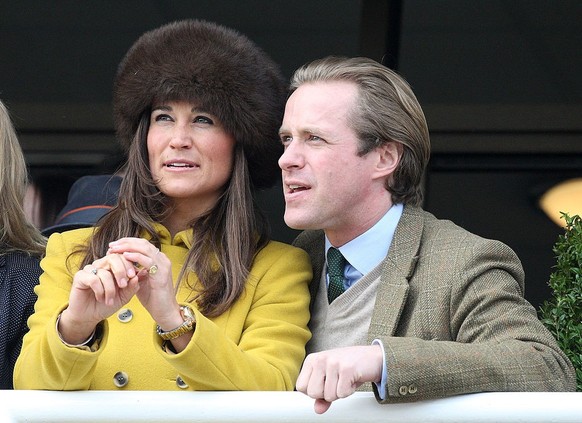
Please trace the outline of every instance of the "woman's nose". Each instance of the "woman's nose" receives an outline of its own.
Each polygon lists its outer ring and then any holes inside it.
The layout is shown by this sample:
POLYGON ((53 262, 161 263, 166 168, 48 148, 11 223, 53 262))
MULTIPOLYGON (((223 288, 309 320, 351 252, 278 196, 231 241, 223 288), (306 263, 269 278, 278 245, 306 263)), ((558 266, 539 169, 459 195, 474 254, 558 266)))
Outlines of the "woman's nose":
POLYGON ((178 125, 174 127, 173 132, 171 137, 170 146, 174 148, 188 148, 192 146, 192 135, 187 127, 182 125, 178 125))

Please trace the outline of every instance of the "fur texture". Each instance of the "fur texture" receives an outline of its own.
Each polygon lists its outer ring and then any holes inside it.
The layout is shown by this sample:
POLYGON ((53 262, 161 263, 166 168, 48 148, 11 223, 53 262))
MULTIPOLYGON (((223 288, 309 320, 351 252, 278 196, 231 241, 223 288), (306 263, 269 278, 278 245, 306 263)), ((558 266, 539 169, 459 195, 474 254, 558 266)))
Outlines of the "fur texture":
POLYGON ((114 84, 113 106, 116 131, 122 145, 127 149, 133 140, 141 115, 149 110, 154 101, 183 100, 193 102, 219 118, 228 132, 242 145, 248 162, 251 178, 255 188, 271 187, 281 177, 277 161, 282 152, 282 146, 278 139, 278 131, 282 118, 286 96, 286 84, 277 65, 259 48, 245 36, 233 30, 213 23, 197 20, 187 20, 172 23, 145 33, 132 46, 120 64, 114 84))

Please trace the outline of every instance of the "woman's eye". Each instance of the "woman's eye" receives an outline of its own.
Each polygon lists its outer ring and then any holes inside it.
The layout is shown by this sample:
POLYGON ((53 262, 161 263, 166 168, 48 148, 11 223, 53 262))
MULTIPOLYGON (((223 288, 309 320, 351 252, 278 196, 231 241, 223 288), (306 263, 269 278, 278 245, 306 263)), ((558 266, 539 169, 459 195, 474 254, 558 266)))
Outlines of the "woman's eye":
POLYGON ((208 117, 204 116, 198 116, 194 118, 194 123, 208 124, 211 125, 213 124, 213 120, 208 117))
POLYGON ((154 118, 155 121, 172 121, 172 119, 169 115, 165 114, 157 114, 159 115, 155 115, 154 118))

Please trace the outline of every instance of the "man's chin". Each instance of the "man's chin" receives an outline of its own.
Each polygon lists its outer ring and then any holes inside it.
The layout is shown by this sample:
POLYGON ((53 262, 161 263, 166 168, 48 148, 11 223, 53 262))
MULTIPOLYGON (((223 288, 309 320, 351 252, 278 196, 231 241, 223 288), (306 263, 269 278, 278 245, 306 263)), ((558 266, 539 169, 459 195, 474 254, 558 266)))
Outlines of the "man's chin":
POLYGON ((313 227, 314 226, 310 219, 301 216, 297 216, 286 212, 284 216, 284 220, 287 226, 292 229, 299 230, 318 229, 313 227))

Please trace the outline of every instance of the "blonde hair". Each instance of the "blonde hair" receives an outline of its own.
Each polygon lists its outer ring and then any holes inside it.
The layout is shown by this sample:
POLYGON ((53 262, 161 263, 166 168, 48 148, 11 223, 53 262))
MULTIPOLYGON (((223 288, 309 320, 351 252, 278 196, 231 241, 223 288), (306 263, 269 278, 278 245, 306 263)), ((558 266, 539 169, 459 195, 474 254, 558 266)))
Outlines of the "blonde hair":
POLYGON ((28 181, 26 162, 7 109, 0 100, 0 211, 0 254, 12 251, 23 251, 33 255, 43 255, 45 248, 46 240, 35 226, 26 217, 23 204, 28 181))

